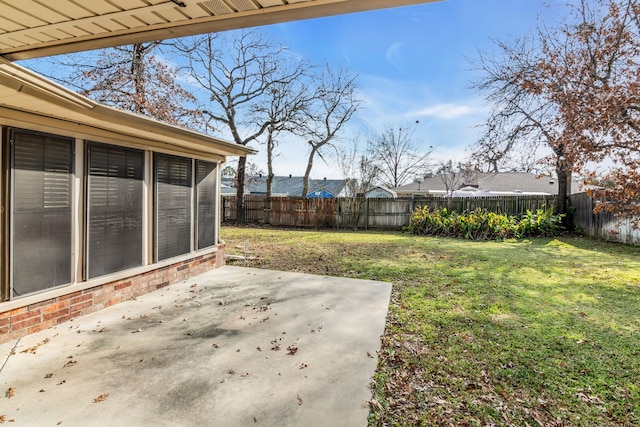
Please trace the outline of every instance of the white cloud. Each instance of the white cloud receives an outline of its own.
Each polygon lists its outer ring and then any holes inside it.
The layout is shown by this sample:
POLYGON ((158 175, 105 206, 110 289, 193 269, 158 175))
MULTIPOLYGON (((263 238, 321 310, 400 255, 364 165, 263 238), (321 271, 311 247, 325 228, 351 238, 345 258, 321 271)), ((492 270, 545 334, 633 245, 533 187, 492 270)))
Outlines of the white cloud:
POLYGON ((448 104, 440 104, 410 113, 411 116, 416 116, 433 117, 441 119, 451 119, 470 115, 475 113, 474 109, 466 105, 448 104))

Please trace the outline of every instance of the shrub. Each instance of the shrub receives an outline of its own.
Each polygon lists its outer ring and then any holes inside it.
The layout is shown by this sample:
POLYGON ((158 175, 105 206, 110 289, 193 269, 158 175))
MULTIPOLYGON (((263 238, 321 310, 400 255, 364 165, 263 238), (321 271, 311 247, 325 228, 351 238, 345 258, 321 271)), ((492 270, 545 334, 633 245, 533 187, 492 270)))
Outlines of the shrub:
POLYGON ((412 215, 408 231, 414 234, 453 237, 461 237, 472 240, 501 240, 511 238, 542 236, 555 236, 563 230, 561 223, 564 215, 554 215, 552 209, 539 209, 535 212, 529 211, 520 217, 492 212, 482 209, 477 209, 473 211, 460 213, 444 209, 431 211, 428 206, 415 211, 412 215))

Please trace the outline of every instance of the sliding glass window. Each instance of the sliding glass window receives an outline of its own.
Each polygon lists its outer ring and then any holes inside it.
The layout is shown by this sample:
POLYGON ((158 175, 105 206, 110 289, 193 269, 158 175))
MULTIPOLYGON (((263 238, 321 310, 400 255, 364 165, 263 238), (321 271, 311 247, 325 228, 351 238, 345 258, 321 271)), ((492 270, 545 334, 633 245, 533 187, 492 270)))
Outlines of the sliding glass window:
POLYGON ((158 261, 191 252, 192 218, 192 159, 162 154, 155 154, 156 209, 156 257, 158 261))
POLYGON ((144 155, 143 151, 96 143, 89 143, 88 147, 87 230, 87 276, 91 278, 143 265, 143 217, 144 155))
POLYGON ((72 282, 72 203, 73 139, 16 129, 10 131, 11 161, 11 215, 10 219, 11 231, 11 269, 12 297, 18 297, 72 282))
POLYGON ((216 199, 217 194, 216 190, 217 184, 216 163, 198 160, 196 162, 196 172, 197 222, 197 248, 201 249, 213 246, 215 244, 216 218, 216 210, 217 206, 216 199))

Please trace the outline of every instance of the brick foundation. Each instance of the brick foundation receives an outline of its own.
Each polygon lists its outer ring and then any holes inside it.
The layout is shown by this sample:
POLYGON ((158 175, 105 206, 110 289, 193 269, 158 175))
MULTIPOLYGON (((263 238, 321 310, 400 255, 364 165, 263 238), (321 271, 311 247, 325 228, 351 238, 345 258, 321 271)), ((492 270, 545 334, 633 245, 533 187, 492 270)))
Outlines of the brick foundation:
MULTIPOLYGON (((73 318, 88 314, 184 280, 217 267, 224 265, 224 245, 218 245, 218 251, 198 256, 140 274, 60 296, 6 311, 2 312, 2 303, 0 303, 0 344, 9 341, 58 325, 73 318)), ((47 298, 45 293, 42 298, 47 298)))

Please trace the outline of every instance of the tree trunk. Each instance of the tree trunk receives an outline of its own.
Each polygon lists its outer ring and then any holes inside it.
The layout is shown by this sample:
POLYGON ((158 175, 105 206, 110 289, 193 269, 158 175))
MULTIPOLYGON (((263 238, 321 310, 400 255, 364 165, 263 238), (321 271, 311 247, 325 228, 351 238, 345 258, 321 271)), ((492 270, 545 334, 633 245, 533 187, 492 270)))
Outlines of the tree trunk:
POLYGON ((271 204, 272 186, 274 177, 273 166, 273 157, 274 143, 272 135, 271 129, 269 129, 267 140, 267 167, 266 190, 266 201, 265 199, 266 207, 266 223, 270 224, 272 202, 271 204))
POLYGON ((133 45, 133 54, 131 68, 135 89, 135 113, 142 114, 144 110, 143 101, 146 97, 144 91, 144 63, 145 49, 143 44, 138 43, 133 45))
POLYGON ((316 146, 312 146, 311 152, 310 153, 308 159, 307 167, 303 179, 303 189, 301 197, 306 197, 309 192, 309 177, 312 169, 313 163, 314 158, 317 150, 316 146))
POLYGON ((271 129, 269 129, 267 139, 267 168, 266 191, 266 195, 267 201, 271 197, 272 193, 272 184, 274 176, 273 169, 272 159, 273 155, 274 143, 271 129))
POLYGON ((567 164, 562 165, 558 165, 557 169, 558 181, 558 196, 556 204, 555 209, 556 214, 568 214, 568 197, 570 192, 570 188, 569 184, 571 179, 571 171, 567 164))
POLYGON ((243 225, 246 223, 245 218, 244 199, 245 177, 246 161, 246 157, 240 157, 238 161, 237 176, 237 188, 236 211, 236 223, 239 225, 243 225))

